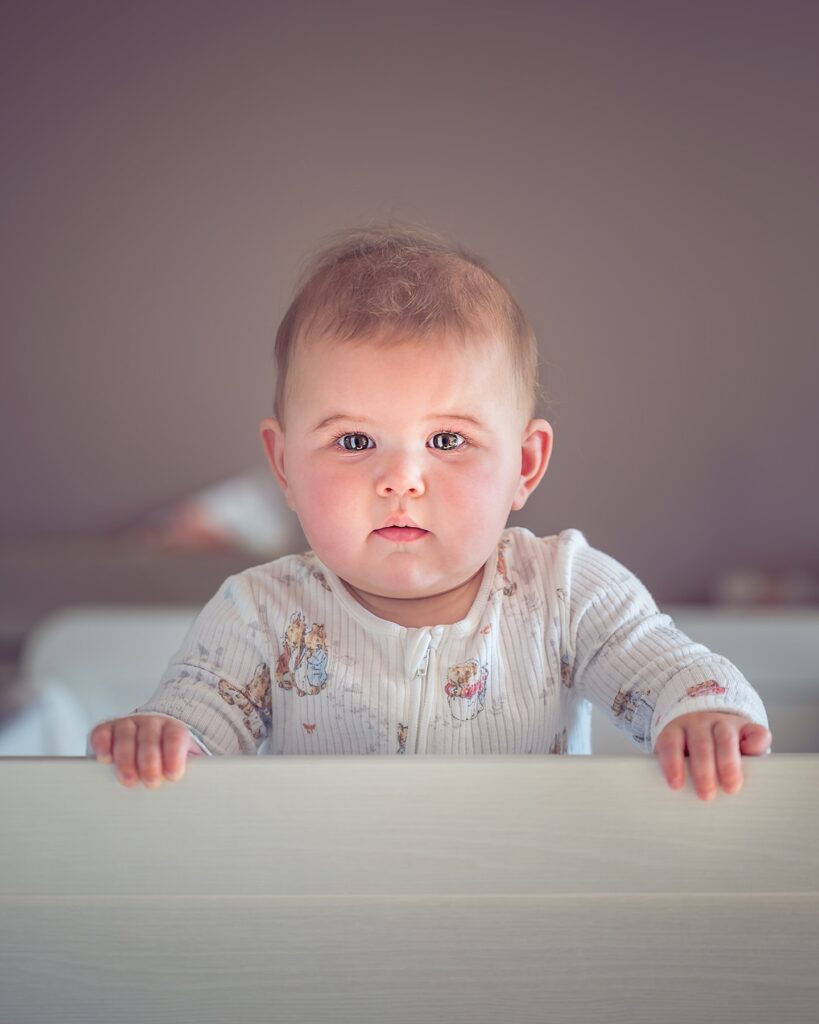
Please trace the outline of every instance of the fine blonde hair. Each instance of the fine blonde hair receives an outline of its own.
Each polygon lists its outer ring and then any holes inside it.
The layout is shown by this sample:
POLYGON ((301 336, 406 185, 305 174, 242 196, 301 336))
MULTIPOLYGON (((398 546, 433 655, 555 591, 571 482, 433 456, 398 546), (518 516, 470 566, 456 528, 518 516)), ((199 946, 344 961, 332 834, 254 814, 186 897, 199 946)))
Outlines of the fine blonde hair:
POLYGON ((274 416, 283 423, 289 366, 297 345, 312 337, 331 337, 334 341, 389 340, 408 336, 437 338, 444 332, 466 339, 498 337, 506 343, 527 420, 532 417, 540 392, 538 384, 538 353, 535 335, 520 306, 504 283, 489 269, 483 259, 439 235, 419 226, 394 223, 344 231, 334 236, 333 243, 313 255, 300 276, 295 295, 277 331, 275 343, 276 381, 274 416))

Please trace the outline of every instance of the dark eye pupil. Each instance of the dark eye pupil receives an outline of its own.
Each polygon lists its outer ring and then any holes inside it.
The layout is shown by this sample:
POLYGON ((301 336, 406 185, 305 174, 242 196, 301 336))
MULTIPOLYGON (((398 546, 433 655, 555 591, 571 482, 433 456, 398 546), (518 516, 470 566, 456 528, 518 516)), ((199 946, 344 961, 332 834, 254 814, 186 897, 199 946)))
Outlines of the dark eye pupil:
POLYGON ((435 436, 435 448, 444 449, 455 447, 457 443, 457 435, 449 432, 444 432, 435 436), (441 439, 447 439, 440 443, 438 443, 441 439))
POLYGON ((349 435, 345 435, 342 442, 345 449, 353 451, 364 450, 367 446, 367 439, 365 435, 361 434, 351 434, 349 435))

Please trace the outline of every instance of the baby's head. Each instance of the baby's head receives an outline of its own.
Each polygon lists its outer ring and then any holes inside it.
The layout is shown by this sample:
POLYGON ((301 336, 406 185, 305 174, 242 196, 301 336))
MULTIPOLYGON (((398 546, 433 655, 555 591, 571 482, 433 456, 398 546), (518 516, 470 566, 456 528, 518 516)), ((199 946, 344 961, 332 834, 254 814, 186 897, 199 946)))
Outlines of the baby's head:
POLYGON ((538 352, 533 332, 514 297, 482 260, 428 232, 400 227, 349 232, 312 259, 276 337, 277 384, 273 419, 263 421, 261 432, 271 466, 316 555, 343 580, 357 599, 384 617, 398 619, 393 606, 458 593, 463 599, 480 584, 479 570, 493 552, 511 510, 521 508, 545 471, 551 448, 552 430, 544 420, 532 419, 536 405, 538 352))
POLYGON ((273 413, 280 423, 285 423, 291 367, 296 351, 318 338, 341 344, 379 343, 388 345, 407 337, 426 342, 432 352, 443 338, 458 339, 469 349, 468 358, 483 358, 487 342, 500 343, 514 379, 519 406, 526 422, 534 415, 538 392, 538 353, 535 335, 517 301, 481 258, 431 232, 407 227, 396 229, 387 227, 341 233, 334 244, 316 254, 305 268, 295 297, 281 323, 275 341, 277 376, 273 413))

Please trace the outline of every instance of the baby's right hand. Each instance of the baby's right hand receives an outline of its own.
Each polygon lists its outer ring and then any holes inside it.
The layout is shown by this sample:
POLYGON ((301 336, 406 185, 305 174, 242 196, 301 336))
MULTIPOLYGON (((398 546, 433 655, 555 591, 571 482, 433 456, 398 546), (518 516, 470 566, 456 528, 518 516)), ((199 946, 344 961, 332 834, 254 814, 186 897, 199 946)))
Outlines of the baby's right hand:
POLYGON ((163 777, 169 781, 177 781, 183 777, 188 755, 202 755, 202 749, 182 722, 158 715, 133 715, 104 722, 96 726, 90 734, 90 745, 99 762, 114 764, 119 781, 126 787, 132 787, 141 779, 148 788, 156 788, 161 785, 163 777))

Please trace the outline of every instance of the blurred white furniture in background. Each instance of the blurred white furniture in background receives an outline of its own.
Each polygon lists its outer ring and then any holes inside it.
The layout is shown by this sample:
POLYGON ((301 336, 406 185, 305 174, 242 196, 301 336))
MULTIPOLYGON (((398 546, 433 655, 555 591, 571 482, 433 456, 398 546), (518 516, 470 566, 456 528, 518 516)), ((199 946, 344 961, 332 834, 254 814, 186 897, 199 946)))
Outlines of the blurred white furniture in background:
POLYGON ((31 706, 0 731, 0 756, 84 756, 88 731, 100 721, 126 714, 152 694, 167 664, 200 608, 180 605, 156 606, 89 605, 68 608, 48 615, 27 635, 20 663, 22 678, 34 698, 31 706))
MULTIPOLYGON (((85 753, 87 732, 96 722, 127 713, 151 695, 167 664, 199 610, 196 606, 88 606, 72 607, 46 616, 27 636, 21 663, 23 677, 34 698, 30 707, 0 731, 0 755, 81 756, 85 753)), ((774 737, 773 752, 819 752, 819 609, 734 610, 707 606, 670 606, 665 609, 685 633, 735 662, 764 699, 774 737)), ((592 747, 595 754, 645 756, 595 708, 591 709, 592 747)))

